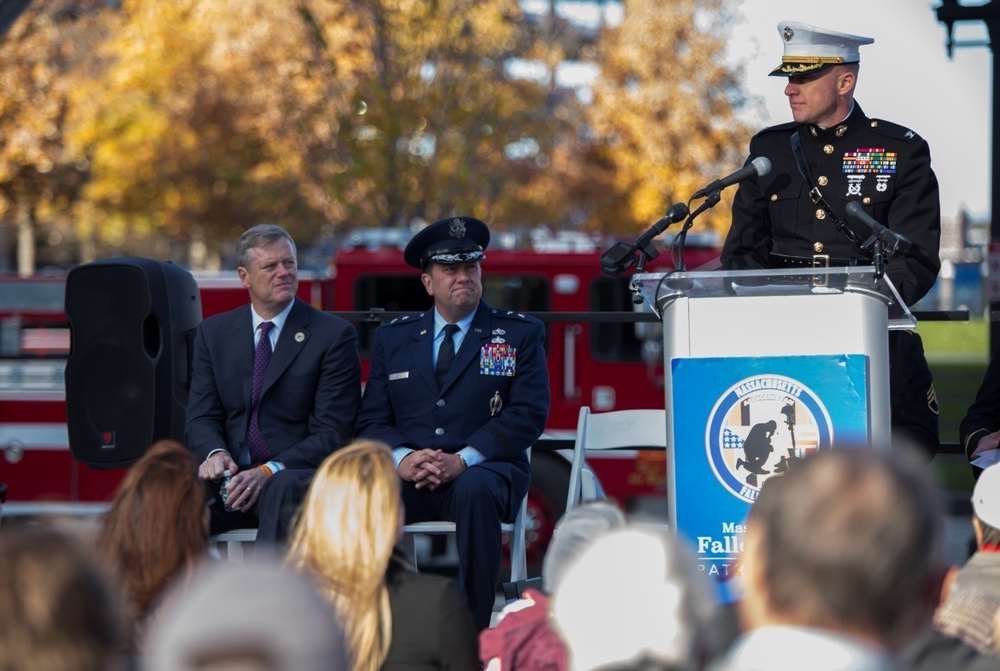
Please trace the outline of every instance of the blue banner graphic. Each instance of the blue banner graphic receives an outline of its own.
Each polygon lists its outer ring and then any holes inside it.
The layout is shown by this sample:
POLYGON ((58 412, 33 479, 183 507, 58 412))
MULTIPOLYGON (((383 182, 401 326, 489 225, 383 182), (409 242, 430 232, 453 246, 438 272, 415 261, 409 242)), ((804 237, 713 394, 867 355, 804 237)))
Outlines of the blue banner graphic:
POLYGON ((680 358, 672 359, 674 483, 667 483, 675 492, 677 530, 689 539, 698 553, 701 568, 716 580, 721 601, 727 604, 739 598, 738 559, 741 553, 747 513, 765 481, 794 469, 797 459, 824 449, 870 445, 868 358, 861 354, 770 357, 680 358))

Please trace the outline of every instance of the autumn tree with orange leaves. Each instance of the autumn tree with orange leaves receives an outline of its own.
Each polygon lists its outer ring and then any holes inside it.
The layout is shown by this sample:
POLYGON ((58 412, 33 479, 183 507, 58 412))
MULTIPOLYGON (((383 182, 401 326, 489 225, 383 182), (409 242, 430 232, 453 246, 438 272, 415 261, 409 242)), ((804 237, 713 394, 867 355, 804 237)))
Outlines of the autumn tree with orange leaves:
MULTIPOLYGON (((669 204, 738 165, 749 134, 734 114, 744 103, 737 73, 720 61, 728 18, 725 0, 631 1, 624 4, 624 23, 587 34, 558 16, 525 16, 517 0, 304 0, 289 4, 251 0, 122 0, 36 0, 0 41, 0 257, 11 259, 15 237, 23 270, 33 267, 30 247, 48 231, 61 230, 78 243, 69 262, 116 254, 153 255, 200 267, 219 263, 244 228, 264 221, 285 225, 304 247, 360 227, 407 226, 461 212, 484 218, 497 228, 586 228, 628 235, 656 219, 669 204), (591 105, 555 84, 554 71, 568 59, 596 63, 601 72, 591 105), (515 75, 519 63, 536 76, 515 75)), ((724 226, 728 202, 704 216, 704 225, 724 226)))
MULTIPOLYGON (((587 207, 589 225, 597 229, 640 232, 659 219, 673 202, 684 202, 704 184, 739 168, 744 160, 746 144, 755 130, 739 120, 738 113, 748 103, 740 72, 722 60, 729 25, 734 19, 724 0, 675 0, 667 4, 656 0, 632 0, 626 3, 622 25, 607 29, 600 42, 598 61, 602 72, 595 87, 595 102, 583 110, 585 123, 592 129, 594 138, 585 154, 578 176, 573 199, 587 207)), ((696 219, 697 230, 728 231, 733 190, 727 190, 719 204, 696 219)))

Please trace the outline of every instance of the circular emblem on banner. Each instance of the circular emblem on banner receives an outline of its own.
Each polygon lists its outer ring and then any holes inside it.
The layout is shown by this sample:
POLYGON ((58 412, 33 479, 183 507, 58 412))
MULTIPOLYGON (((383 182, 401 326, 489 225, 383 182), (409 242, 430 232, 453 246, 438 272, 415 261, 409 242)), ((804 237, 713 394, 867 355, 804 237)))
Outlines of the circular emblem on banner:
POLYGON ((809 454, 830 448, 833 436, 832 424, 826 407, 808 387, 789 377, 774 375, 759 375, 744 379, 729 388, 717 401, 709 417, 706 436, 707 456, 716 477, 734 496, 749 502, 755 501, 764 482, 769 478, 786 472, 795 465, 795 461, 809 454))

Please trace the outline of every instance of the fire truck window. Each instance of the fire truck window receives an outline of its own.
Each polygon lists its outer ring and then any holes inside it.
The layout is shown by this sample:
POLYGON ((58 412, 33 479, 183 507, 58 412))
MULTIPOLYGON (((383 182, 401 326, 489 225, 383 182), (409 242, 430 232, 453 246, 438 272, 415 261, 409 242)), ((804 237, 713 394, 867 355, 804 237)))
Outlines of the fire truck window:
MULTIPOLYGON (((551 310, 551 299, 552 291, 545 277, 511 276, 492 275, 486 274, 483 279, 483 299, 492 306, 520 312, 547 312, 551 310)), ((550 326, 545 322, 545 351, 549 353, 550 326)))
POLYGON ((64 310, 65 281, 59 280, 9 279, 5 278, 0 281, 0 358, 27 359, 50 357, 63 358, 68 354, 70 343, 69 329, 64 310))
POLYGON ((63 282, 47 282, 25 281, 9 282, 0 282, 0 309, 4 312, 22 311, 39 312, 62 312, 64 308, 64 296, 65 286, 63 282))
MULTIPOLYGON (((636 334, 635 323, 592 323, 591 353, 596 360, 641 361, 641 343, 636 334)), ((602 277, 594 280, 590 287, 590 310, 596 312, 610 312, 633 311, 632 295, 629 285, 629 278, 620 278, 602 277)))
POLYGON ((501 276, 491 276, 487 274, 483 279, 483 297, 491 306, 524 312, 542 312, 550 310, 550 297, 551 293, 544 278, 536 277, 501 276))
MULTIPOLYGON (((423 311, 433 304, 417 275, 366 275, 355 281, 353 310, 367 310, 373 308, 382 308, 386 311, 423 311)), ((545 279, 537 277, 487 276, 483 278, 483 297, 492 306, 527 312, 541 312, 550 310, 549 292, 545 279)), ((369 356, 376 324, 355 324, 358 330, 359 348, 362 356, 369 356)))
MULTIPOLYGON (((354 284, 353 310, 368 310, 374 308, 380 308, 388 312, 405 311, 419 312, 431 306, 431 300, 424 288, 418 275, 365 275, 358 278, 354 284)), ((374 332, 379 324, 365 323, 355 323, 358 335, 360 353, 364 358, 370 355, 374 332)))

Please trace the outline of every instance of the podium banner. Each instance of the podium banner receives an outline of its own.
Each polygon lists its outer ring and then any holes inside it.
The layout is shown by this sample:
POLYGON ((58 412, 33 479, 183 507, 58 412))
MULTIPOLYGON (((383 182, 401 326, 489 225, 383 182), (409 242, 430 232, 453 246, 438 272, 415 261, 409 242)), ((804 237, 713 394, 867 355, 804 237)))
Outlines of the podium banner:
POLYGON ((867 447, 870 443, 869 357, 863 354, 827 354, 786 356, 679 358, 671 359, 673 438, 673 494, 674 528, 689 539, 697 553, 701 568, 713 578, 723 604, 740 598, 737 561, 741 555, 747 512, 766 481, 795 467, 796 460, 813 452, 844 447, 867 447))

